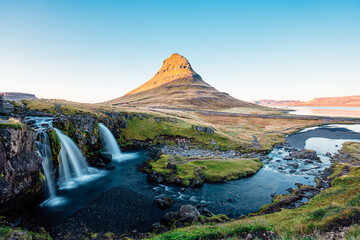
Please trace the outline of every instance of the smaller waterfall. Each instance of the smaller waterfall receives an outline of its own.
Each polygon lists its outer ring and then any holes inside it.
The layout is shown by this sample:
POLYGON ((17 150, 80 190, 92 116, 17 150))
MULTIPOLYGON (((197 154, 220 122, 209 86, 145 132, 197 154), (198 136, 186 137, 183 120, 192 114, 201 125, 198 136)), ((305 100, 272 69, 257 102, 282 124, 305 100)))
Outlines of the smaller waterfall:
POLYGON ((49 140, 48 135, 46 132, 39 132, 37 138, 37 142, 36 142, 39 152, 40 155, 42 159, 42 165, 45 176, 47 191, 48 198, 54 198, 57 196, 56 189, 55 179, 53 169, 53 161, 51 153, 49 140))
POLYGON ((61 143, 60 158, 60 182, 66 184, 70 179, 75 178, 79 178, 84 176, 88 174, 88 169, 89 167, 85 159, 80 150, 77 146, 69 137, 64 134, 58 129, 54 128, 59 138, 61 143))
POLYGON ((99 124, 101 139, 103 147, 103 151, 108 153, 112 154, 112 158, 117 160, 121 159, 122 155, 122 154, 116 140, 111 132, 104 124, 100 123, 99 124))

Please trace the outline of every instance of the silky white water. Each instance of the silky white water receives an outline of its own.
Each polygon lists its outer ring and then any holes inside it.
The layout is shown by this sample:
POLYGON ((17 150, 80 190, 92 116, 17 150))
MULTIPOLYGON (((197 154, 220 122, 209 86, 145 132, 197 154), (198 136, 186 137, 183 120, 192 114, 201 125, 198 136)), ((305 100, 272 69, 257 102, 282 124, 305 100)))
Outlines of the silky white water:
POLYGON ((40 155, 42 159, 42 165, 45 177, 48 198, 54 198, 57 196, 56 191, 56 187, 54 174, 53 169, 53 161, 51 153, 49 140, 48 135, 46 132, 39 132, 38 135, 37 145, 39 152, 40 155))
POLYGON ((103 151, 108 153, 112 154, 113 161, 114 160, 119 160, 122 158, 122 154, 115 138, 111 132, 104 124, 100 123, 99 122, 100 133, 102 145, 103 147, 103 151))
POLYGON ((85 159, 80 150, 77 146, 69 137, 64 134, 58 129, 54 128, 61 142, 60 159, 59 183, 60 187, 64 184, 67 185, 72 179, 77 178, 81 178, 89 174, 88 169, 89 167, 85 159))

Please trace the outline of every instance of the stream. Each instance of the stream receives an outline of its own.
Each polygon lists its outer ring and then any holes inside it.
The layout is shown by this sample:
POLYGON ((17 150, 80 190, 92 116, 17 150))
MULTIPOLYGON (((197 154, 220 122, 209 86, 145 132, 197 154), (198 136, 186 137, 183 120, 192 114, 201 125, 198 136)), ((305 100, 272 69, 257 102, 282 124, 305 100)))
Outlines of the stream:
MULTIPOLYGON (((62 200, 58 204, 37 206, 39 210, 37 217, 39 223, 51 228, 51 227, 59 224, 83 208, 87 208, 91 202, 105 192, 117 187, 129 190, 146 197, 152 201, 160 197, 168 197, 174 200, 174 204, 168 211, 174 211, 182 205, 187 204, 197 205, 201 207, 206 207, 215 214, 224 214, 233 219, 259 210, 263 205, 271 202, 274 194, 284 194, 297 187, 297 183, 315 186, 315 178, 326 168, 331 166, 330 159, 327 155, 336 153, 341 147, 342 143, 348 141, 360 141, 360 125, 337 125, 334 124, 308 128, 287 137, 288 146, 274 149, 263 158, 264 167, 256 174, 250 177, 224 183, 210 184, 206 183, 200 188, 185 188, 148 182, 145 174, 137 171, 137 165, 150 158, 147 151, 121 152, 121 160, 114 159, 111 164, 115 166, 114 170, 98 169, 95 174, 82 181, 77 182, 76 187, 70 188, 61 188, 57 190, 57 198, 62 200), (292 148, 302 149, 303 148, 317 151, 320 161, 307 161, 303 159, 297 159, 285 160, 292 148)), ((166 211, 157 209, 163 216, 166 211)), ((305 197, 302 202, 309 201, 305 197)), ((126 214, 133 214, 124 210, 126 214)), ((143 209, 144 213, 149 210, 143 209)))

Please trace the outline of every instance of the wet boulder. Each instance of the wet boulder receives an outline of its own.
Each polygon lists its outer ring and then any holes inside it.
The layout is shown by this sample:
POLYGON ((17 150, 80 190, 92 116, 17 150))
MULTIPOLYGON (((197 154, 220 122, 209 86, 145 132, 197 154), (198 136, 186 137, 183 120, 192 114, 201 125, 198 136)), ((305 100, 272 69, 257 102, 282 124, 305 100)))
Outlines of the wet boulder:
POLYGON ((319 160, 319 156, 318 158, 316 151, 310 150, 303 149, 299 150, 294 150, 294 151, 290 153, 290 157, 296 158, 299 159, 308 159, 317 161, 319 160))
POLYGON ((100 154, 100 155, 102 162, 106 163, 110 163, 112 160, 112 154, 110 153, 103 152, 101 153, 100 154))
POLYGON ((173 203, 172 199, 164 197, 160 197, 162 198, 158 198, 156 201, 157 206, 161 209, 165 209, 169 208, 172 204, 173 203))
POLYGON ((288 163, 289 166, 297 169, 299 166, 299 164, 297 163, 288 163))

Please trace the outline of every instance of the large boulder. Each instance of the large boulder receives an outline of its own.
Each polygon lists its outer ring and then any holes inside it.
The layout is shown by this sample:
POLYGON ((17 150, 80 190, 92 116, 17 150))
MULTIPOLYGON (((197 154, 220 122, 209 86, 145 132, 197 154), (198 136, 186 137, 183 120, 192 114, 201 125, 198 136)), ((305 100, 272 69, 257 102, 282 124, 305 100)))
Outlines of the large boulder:
POLYGON ((179 210, 177 218, 182 222, 188 222, 190 223, 196 220, 200 215, 200 214, 196 207, 191 205, 184 205, 182 206, 181 206, 180 210, 179 210))

